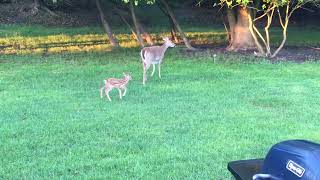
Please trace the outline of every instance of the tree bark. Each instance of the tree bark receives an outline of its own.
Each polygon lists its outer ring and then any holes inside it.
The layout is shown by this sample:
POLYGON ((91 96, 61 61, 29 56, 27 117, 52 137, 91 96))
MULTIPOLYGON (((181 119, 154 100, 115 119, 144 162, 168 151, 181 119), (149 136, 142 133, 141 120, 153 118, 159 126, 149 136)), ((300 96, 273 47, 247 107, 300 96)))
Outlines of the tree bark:
MULTIPOLYGON (((114 7, 114 11, 128 27, 132 33, 133 37, 138 40, 137 34, 134 29, 124 16, 123 14, 126 12, 122 11, 116 7, 114 7)), ((150 34, 146 31, 145 30, 143 26, 139 21, 137 17, 136 18, 137 24, 141 34, 142 39, 145 39, 146 40, 148 44, 153 45, 154 43, 150 34)))
POLYGON ((170 8, 167 2, 165 1, 167 0, 161 0, 161 1, 163 4, 167 12, 171 18, 172 21, 178 31, 179 31, 180 35, 184 42, 187 48, 190 49, 194 50, 196 48, 192 47, 185 34, 182 30, 179 24, 170 8))
POLYGON ((280 14, 280 12, 278 9, 279 20, 283 30, 282 33, 283 37, 282 41, 280 45, 276 50, 271 56, 271 58, 274 58, 280 51, 284 46, 287 38, 287 29, 289 22, 290 15, 289 14, 289 4, 287 4, 286 11, 286 13, 284 23, 280 14))
POLYGON ((171 38, 174 39, 175 43, 179 43, 178 37, 177 37, 175 28, 173 26, 171 29, 171 38))
POLYGON ((228 9, 227 12, 227 16, 229 24, 230 42, 229 47, 228 45, 227 50, 233 51, 250 49, 255 47, 255 43, 252 35, 250 31, 250 27, 249 14, 250 16, 248 9, 242 7, 238 7, 236 13, 237 11, 237 16, 236 18, 235 11, 228 9))
MULTIPOLYGON (((259 52, 259 53, 256 54, 259 56, 265 56, 265 53, 263 48, 258 40, 258 39, 255 33, 259 30, 255 29, 255 27, 253 23, 253 20, 250 14, 248 14, 249 24, 249 30, 251 34, 255 44, 259 52)), ((260 33, 258 33, 262 38, 263 40, 263 38, 260 33)))
POLYGON ((99 0, 96 0, 96 5, 99 12, 99 17, 100 15, 101 22, 107 34, 111 45, 114 46, 119 46, 119 44, 115 38, 114 39, 113 33, 109 25, 109 24, 105 18, 104 14, 101 7, 99 0))
POLYGON ((176 28, 169 14, 168 13, 161 5, 157 0, 156 3, 160 10, 167 16, 170 23, 171 29, 171 39, 174 39, 175 43, 179 43, 178 36, 177 38, 176 32, 176 28))
POLYGON ((140 31, 142 34, 142 38, 146 40, 149 45, 154 45, 154 43, 151 36, 144 28, 142 24, 138 22, 138 25, 140 29, 140 31))
POLYGON ((133 2, 134 4, 133 0, 130 0, 130 9, 132 18, 136 31, 137 38, 139 43, 140 43, 141 47, 144 47, 145 46, 142 38, 138 22, 137 23, 137 19, 134 11, 134 6, 133 2))
POLYGON ((232 46, 233 42, 233 41, 235 34, 236 19, 235 14, 233 11, 234 10, 227 7, 227 18, 229 26, 228 35, 229 40, 229 44, 227 48, 227 50, 231 51, 235 48, 232 46))
POLYGON ((122 21, 127 25, 135 39, 138 40, 136 32, 135 33, 134 29, 127 20, 118 8, 114 8, 115 13, 119 16, 122 21))

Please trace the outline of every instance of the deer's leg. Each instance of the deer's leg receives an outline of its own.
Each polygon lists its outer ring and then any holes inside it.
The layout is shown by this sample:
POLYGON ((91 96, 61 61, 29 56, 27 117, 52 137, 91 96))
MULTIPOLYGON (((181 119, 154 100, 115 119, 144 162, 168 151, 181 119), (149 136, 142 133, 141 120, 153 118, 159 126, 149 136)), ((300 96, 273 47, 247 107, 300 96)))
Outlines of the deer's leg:
POLYGON ((122 93, 120 88, 118 88, 119 94, 120 99, 122 99, 122 93))
POLYGON ((123 95, 121 96, 125 96, 127 91, 127 88, 126 87, 122 89, 124 89, 123 95))
POLYGON ((145 85, 146 77, 146 64, 147 63, 143 62, 143 85, 145 85))
POLYGON ((159 62, 158 67, 159 78, 161 79, 161 64, 159 62))
POLYGON ((111 99, 109 95, 109 93, 111 90, 111 88, 107 88, 106 86, 105 91, 105 93, 107 97, 109 100, 110 102, 111 100, 111 99))
POLYGON ((143 84, 144 86, 147 79, 147 70, 148 70, 150 66, 151 65, 145 62, 143 62, 143 69, 144 67, 143 71, 144 69, 143 76, 143 84))
POLYGON ((153 70, 151 76, 153 76, 155 71, 155 64, 153 64, 153 70))
POLYGON ((103 91, 105 88, 106 87, 102 87, 101 89, 100 87, 100 97, 103 98, 103 91))

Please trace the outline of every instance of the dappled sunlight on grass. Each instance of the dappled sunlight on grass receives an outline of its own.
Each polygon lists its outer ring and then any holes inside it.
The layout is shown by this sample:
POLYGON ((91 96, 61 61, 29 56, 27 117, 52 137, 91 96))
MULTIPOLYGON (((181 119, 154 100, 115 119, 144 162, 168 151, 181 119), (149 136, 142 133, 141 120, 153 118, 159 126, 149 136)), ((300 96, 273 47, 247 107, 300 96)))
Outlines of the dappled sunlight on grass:
MULTIPOLYGON (((75 35, 71 35, 59 34, 61 35, 38 36, 34 37, 14 36, 10 37, 0 38, 0 54, 20 54, 43 53, 49 53, 72 52, 87 52, 110 51, 111 47, 107 38, 106 34, 97 34, 75 35)), ((186 34, 192 43, 197 44, 225 43, 226 39, 226 34, 219 32, 187 32, 186 34)), ((138 43, 131 34, 120 34, 115 36, 119 41, 120 47, 126 48, 139 47, 138 43)), ((157 44, 162 43, 162 37, 168 37, 172 36, 168 33, 161 33, 159 34, 151 34, 152 37, 157 44)))

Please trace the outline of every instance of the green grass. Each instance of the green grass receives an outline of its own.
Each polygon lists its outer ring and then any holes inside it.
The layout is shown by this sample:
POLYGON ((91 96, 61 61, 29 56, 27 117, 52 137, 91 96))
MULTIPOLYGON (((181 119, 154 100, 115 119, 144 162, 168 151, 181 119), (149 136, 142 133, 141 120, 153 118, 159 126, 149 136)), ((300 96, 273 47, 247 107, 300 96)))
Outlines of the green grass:
POLYGON ((282 140, 300 138, 320 142, 319 128, 320 104, 320 67, 318 63, 282 63, 274 64, 264 61, 235 56, 218 55, 216 64, 209 57, 187 57, 179 53, 178 49, 170 49, 162 67, 162 81, 155 77, 150 78, 144 88, 141 83, 141 66, 138 49, 127 49, 106 53, 70 54, 52 55, 45 57, 34 55, 17 56, 3 55, 0 59, 0 179, 40 179, 65 178, 150 179, 230 179, 230 175, 226 168, 228 162, 232 160, 263 157, 271 145, 282 140), (134 80, 129 84, 127 96, 120 102, 116 89, 111 94, 112 102, 100 98, 98 90, 102 79, 106 77, 121 77, 124 71, 131 72, 134 80))
MULTIPOLYGON (((286 43, 286 45, 295 46, 319 46, 320 44, 320 28, 316 26, 312 27, 312 26, 305 27, 289 26, 288 31, 288 35, 286 43)), ((280 42, 282 39, 282 31, 279 27, 279 29, 272 29, 271 34, 271 40, 272 42, 276 42, 276 44, 280 44, 280 42)))

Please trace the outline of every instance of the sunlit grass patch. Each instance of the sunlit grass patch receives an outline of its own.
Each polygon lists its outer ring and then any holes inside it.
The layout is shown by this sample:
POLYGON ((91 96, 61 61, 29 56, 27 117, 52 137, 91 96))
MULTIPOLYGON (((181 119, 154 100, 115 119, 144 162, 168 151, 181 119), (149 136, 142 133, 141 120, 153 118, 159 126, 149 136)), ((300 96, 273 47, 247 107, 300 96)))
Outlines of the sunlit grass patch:
MULTIPOLYGON (((96 28, 92 29, 88 28, 74 28, 74 30, 66 28, 65 29, 40 27, 34 26, 40 30, 38 31, 36 31, 30 34, 27 33, 31 31, 31 27, 27 27, 21 26, 13 25, 11 26, 2 26, 2 30, 5 36, 0 36, 0 53, 5 54, 18 54, 41 53, 79 52, 104 51, 110 50, 109 41, 106 35, 100 30, 96 28), (8 33, 11 31, 16 31, 16 33, 8 33), (41 30, 46 32, 41 32, 41 30)), ((207 29, 204 30, 200 28, 185 27, 191 31, 186 31, 186 34, 190 42, 197 45, 223 45, 227 44, 227 34, 221 29, 217 28, 210 31, 207 29)), ((291 27, 288 31, 289 36, 286 45, 293 46, 318 46, 320 41, 319 29, 315 28, 305 28, 291 27)), ((139 47, 139 43, 135 39, 133 35, 121 32, 123 33, 116 33, 115 35, 118 40, 121 47, 128 48, 139 47)), ((282 38, 280 28, 275 28, 271 30, 271 38, 272 46, 278 45, 282 38)), ((156 44, 162 43, 162 37, 171 37, 171 34, 167 32, 150 33, 150 35, 156 44)), ((178 32, 177 35, 182 45, 182 42, 178 32)))
MULTIPOLYGON (((5 54, 18 54, 39 53, 48 52, 52 53, 67 52, 76 52, 107 51, 111 49, 108 38, 103 34, 70 35, 60 34, 61 35, 38 36, 34 37, 12 36, 13 37, 0 38, 0 53, 5 54)), ((225 40, 225 33, 195 32, 189 32, 191 33, 186 33, 189 39, 195 44, 223 43, 225 40)), ((139 47, 138 43, 131 34, 119 34, 115 36, 119 41, 120 46, 124 48, 128 48, 139 47)), ((154 39, 155 43, 162 43, 162 37, 167 37, 172 36, 168 33, 161 33, 159 34, 151 34, 152 38, 154 39)))

